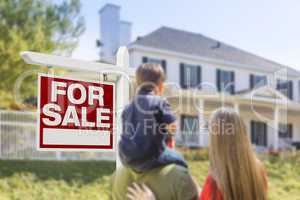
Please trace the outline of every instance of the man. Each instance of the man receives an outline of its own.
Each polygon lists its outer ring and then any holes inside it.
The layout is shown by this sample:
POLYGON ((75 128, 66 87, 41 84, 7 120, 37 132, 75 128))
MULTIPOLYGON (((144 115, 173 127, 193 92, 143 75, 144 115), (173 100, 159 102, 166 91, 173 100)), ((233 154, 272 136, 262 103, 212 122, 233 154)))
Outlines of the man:
POLYGON ((119 154, 124 167, 116 171, 112 178, 112 189, 111 200, 123 200, 128 199, 127 195, 128 189, 133 183, 142 184, 146 184, 153 192, 157 200, 197 200, 199 193, 196 185, 193 181, 188 171, 187 165, 182 156, 176 151, 166 147, 166 139, 167 133, 171 133, 175 130, 174 126, 176 118, 171 109, 167 101, 162 98, 164 87, 165 74, 161 66, 154 64, 143 64, 137 69, 136 76, 136 81, 139 88, 138 94, 130 104, 124 110, 122 115, 123 129, 123 133, 119 145, 119 154), (145 129, 145 122, 147 122, 147 129, 145 129), (164 127, 163 129, 158 127, 164 127))

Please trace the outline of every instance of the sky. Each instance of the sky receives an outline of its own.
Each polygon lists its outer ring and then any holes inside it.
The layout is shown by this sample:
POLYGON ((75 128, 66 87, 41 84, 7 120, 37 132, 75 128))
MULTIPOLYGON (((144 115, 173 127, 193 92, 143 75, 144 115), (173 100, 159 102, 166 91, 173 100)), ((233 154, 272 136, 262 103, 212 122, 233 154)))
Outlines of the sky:
POLYGON ((132 22, 133 26, 132 31, 132 41, 138 36, 142 36, 162 26, 172 27, 202 34, 250 52, 294 68, 300 70, 300 0, 191 0, 82 0, 82 14, 85 18, 86 26, 86 31, 80 38, 79 44, 73 53, 72 57, 88 60, 97 60, 99 51, 96 47, 96 39, 99 39, 99 9, 107 3, 111 3, 121 6, 121 19, 132 22))

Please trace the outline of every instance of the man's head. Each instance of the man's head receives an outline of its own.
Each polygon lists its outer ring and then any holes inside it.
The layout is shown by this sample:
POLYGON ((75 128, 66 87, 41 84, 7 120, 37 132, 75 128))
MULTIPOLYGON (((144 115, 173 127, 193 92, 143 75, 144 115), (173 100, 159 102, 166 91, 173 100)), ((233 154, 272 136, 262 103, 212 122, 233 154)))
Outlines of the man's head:
POLYGON ((136 79, 137 85, 139 89, 151 90, 155 92, 156 94, 161 95, 162 95, 164 88, 165 74, 163 69, 160 64, 146 63, 139 66, 136 72, 136 79))

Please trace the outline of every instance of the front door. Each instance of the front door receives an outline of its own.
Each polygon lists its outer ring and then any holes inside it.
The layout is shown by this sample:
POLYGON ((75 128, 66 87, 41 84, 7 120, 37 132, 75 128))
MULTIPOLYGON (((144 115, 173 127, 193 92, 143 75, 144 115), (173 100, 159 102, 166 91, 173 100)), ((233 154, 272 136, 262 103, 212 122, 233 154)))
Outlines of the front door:
POLYGON ((263 122, 257 121, 251 121, 251 140, 252 144, 263 147, 267 147, 267 124, 263 122))

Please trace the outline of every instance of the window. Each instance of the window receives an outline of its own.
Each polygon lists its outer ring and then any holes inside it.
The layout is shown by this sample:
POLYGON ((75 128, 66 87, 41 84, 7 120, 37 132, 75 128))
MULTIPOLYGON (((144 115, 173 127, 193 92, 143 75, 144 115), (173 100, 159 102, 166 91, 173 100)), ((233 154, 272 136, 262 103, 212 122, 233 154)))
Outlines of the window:
POLYGON ((234 85, 235 80, 235 76, 233 71, 227 71, 218 69, 217 72, 217 88, 219 92, 228 92, 226 93, 234 94, 235 90, 235 83, 234 85))
POLYGON ((259 146, 267 146, 267 127, 266 123, 257 121, 251 121, 251 140, 252 144, 255 144, 259 146))
POLYGON ((282 80, 277 80, 277 90, 278 90, 289 98, 292 99, 293 99, 293 83, 292 81, 282 80))
POLYGON ((196 65, 192 65, 181 63, 180 66, 180 84, 182 88, 200 88, 201 78, 201 67, 196 65))
POLYGON ((292 139, 293 137, 293 129, 292 124, 279 124, 279 138, 286 139, 292 139))
POLYGON ((165 65, 167 65, 165 60, 161 59, 151 58, 147 57, 143 57, 142 59, 142 63, 151 63, 160 64, 164 70, 165 74, 167 72, 166 69, 167 71, 167 66, 165 65))
POLYGON ((198 117, 194 116, 190 116, 182 115, 181 118, 181 129, 183 132, 192 134, 193 133, 198 132, 199 128, 199 122, 198 117))
POLYGON ((253 89, 253 88, 262 86, 267 85, 267 77, 262 75, 257 75, 251 74, 250 77, 250 88, 253 89))
POLYGON ((181 129, 183 140, 186 142, 198 142, 199 132, 199 122, 198 117, 193 116, 189 116, 183 115, 181 117, 181 129))

